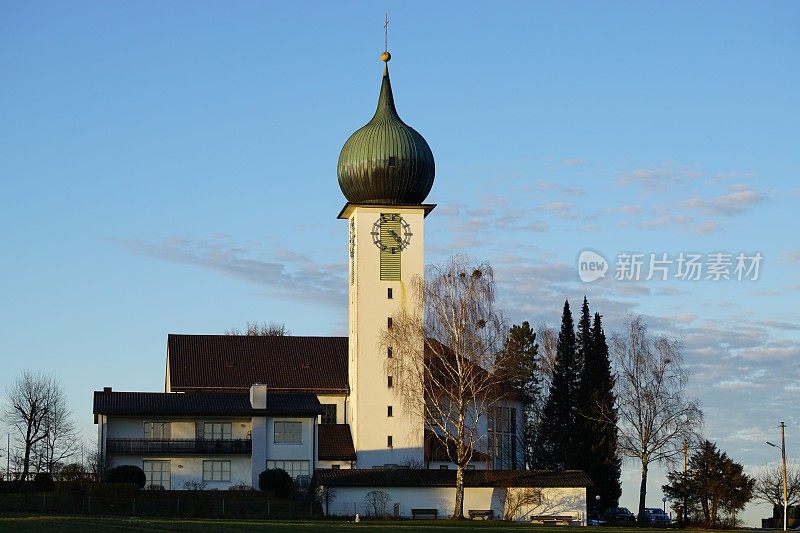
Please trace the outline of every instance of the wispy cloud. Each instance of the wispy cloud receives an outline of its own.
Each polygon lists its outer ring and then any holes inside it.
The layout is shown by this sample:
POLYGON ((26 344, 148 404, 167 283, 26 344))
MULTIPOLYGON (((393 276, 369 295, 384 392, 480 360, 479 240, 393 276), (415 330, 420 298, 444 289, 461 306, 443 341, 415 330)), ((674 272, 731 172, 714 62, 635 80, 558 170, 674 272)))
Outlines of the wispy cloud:
POLYGON ((760 193, 747 188, 743 190, 737 190, 728 194, 709 198, 693 197, 688 199, 683 202, 683 207, 714 215, 724 215, 729 216, 742 213, 764 201, 764 196, 760 193))
POLYGON ((346 265, 338 263, 317 263, 307 256, 284 248, 274 248, 267 254, 257 246, 237 243, 222 235, 203 240, 180 237, 171 237, 157 241, 125 240, 120 242, 135 253, 164 260, 211 269, 231 277, 266 288, 271 295, 303 299, 328 305, 343 306, 346 301, 345 289, 346 285, 346 265))

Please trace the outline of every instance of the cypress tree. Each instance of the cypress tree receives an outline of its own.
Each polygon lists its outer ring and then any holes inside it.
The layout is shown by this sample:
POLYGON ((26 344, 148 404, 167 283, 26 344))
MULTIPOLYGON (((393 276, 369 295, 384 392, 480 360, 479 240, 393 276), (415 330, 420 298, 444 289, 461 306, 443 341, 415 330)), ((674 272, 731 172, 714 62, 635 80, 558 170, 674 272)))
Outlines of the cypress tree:
POLYGON ((538 446, 540 455, 537 466, 550 469, 568 469, 577 467, 576 451, 574 447, 574 436, 576 408, 576 395, 580 377, 576 364, 576 341, 573 320, 568 301, 565 301, 561 325, 556 348, 556 360, 549 395, 543 411, 542 419, 538 433, 538 446))
MULTIPOLYGON (((596 494, 600 496, 598 513, 617 504, 621 493, 621 460, 618 453, 617 414, 615 406, 616 400, 614 393, 614 378, 612 373, 608 347, 602 325, 602 319, 600 313, 595 313, 591 331, 591 342, 585 353, 585 359, 581 380, 578 423, 578 433, 580 434, 582 451, 580 456, 582 460, 580 466, 595 484, 587 490, 587 501, 594 502, 596 494)), ((588 306, 585 301, 584 310, 588 313, 588 306)))

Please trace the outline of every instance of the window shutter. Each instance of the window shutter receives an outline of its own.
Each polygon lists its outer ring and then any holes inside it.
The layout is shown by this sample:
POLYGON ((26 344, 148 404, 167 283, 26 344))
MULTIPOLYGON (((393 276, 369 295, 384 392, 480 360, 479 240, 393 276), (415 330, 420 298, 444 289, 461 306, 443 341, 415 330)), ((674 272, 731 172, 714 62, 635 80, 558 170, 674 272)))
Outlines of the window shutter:
MULTIPOLYGON (((383 281, 399 281, 401 273, 401 254, 396 239, 393 237, 392 232, 396 235, 401 235, 402 231, 400 217, 396 215, 392 217, 388 215, 381 224, 380 235, 380 243, 388 249, 382 249, 380 253, 380 279, 383 281)), ((380 214, 383 217, 387 214, 380 214)))
POLYGON ((196 423, 196 439, 199 440, 204 440, 204 423, 199 421, 197 422, 196 423))

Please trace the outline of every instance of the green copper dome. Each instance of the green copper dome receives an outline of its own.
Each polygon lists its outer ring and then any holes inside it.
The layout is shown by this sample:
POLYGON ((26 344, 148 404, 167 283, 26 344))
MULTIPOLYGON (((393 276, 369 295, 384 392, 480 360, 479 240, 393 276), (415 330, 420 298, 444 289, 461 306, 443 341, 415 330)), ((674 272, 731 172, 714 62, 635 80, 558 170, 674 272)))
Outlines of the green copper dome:
POLYGON ((337 169, 339 185, 348 202, 362 204, 394 205, 401 204, 422 204, 430 191, 434 182, 435 166, 432 152, 428 144, 420 134, 401 120, 397 113, 394 102, 387 65, 386 64, 376 112, 370 121, 351 135, 341 150, 337 169))

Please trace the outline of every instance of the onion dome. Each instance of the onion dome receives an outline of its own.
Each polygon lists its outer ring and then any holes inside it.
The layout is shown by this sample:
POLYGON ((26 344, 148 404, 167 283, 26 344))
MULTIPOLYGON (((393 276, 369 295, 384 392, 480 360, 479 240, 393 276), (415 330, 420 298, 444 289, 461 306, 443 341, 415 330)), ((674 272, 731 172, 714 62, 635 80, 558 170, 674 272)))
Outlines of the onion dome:
POLYGON ((351 135, 344 145, 339 156, 337 172, 340 187, 348 202, 360 204, 395 205, 422 204, 430 191, 434 182, 435 166, 432 151, 422 135, 401 120, 395 107, 388 70, 389 52, 384 52, 381 57, 385 64, 381 88, 376 112, 370 121, 351 135))

